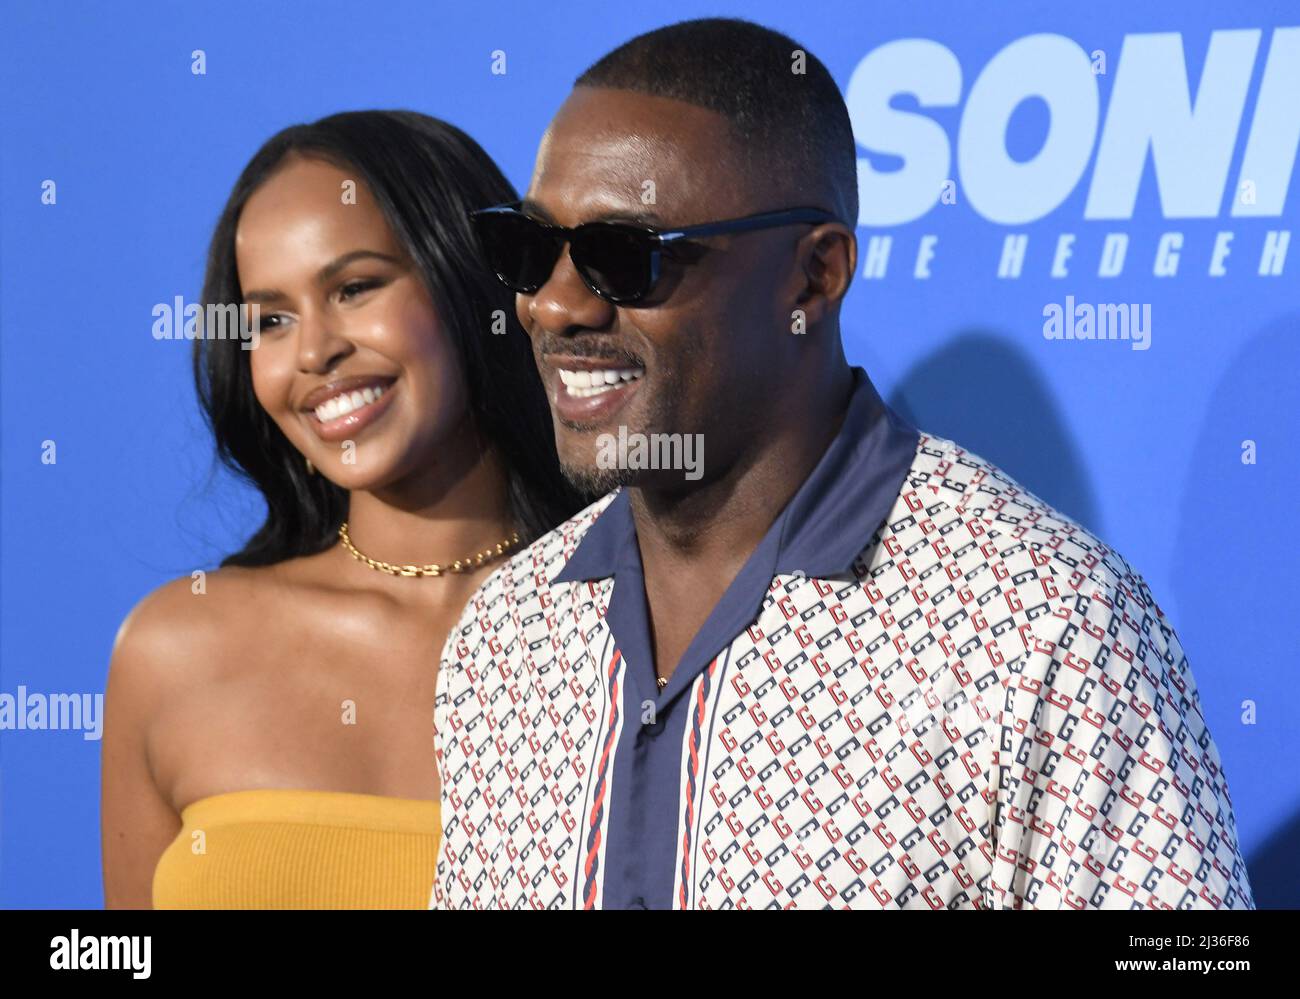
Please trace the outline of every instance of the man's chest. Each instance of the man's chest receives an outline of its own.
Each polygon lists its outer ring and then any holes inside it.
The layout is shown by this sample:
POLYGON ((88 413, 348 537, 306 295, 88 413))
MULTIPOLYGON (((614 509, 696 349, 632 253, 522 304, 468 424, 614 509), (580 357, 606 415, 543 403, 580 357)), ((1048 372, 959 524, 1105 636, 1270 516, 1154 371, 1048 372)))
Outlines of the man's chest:
POLYGON ((494 650, 454 698, 444 735, 444 768, 457 831, 448 837, 449 872, 462 886, 461 904, 581 907, 638 895, 632 881, 651 876, 678 907, 851 906, 947 906, 972 904, 988 868, 989 768, 996 742, 990 725, 1000 709, 1005 657, 1015 654, 1015 631, 993 635, 988 621, 955 602, 946 622, 869 584, 787 578, 776 580, 752 621, 670 702, 655 698, 648 663, 635 661, 609 625, 605 590, 595 584, 574 587, 577 598, 502 613, 486 632, 494 650))

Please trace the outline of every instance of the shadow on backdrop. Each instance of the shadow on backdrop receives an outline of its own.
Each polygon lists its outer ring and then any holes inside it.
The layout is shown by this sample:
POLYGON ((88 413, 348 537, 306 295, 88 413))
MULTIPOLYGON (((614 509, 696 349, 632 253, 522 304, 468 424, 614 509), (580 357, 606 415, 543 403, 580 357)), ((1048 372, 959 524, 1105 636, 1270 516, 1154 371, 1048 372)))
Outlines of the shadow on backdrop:
POLYGON ((1036 369, 1011 341, 978 329, 957 334, 947 346, 925 358, 898 381, 888 404, 920 430, 950 439, 1003 469, 1024 487, 1104 539, 1094 495, 1077 450, 1052 393, 1036 369), (979 387, 991 384, 1015 386, 1012 391, 988 394, 979 387))
POLYGON ((1246 861, 1253 895, 1258 909, 1300 909, 1300 812, 1296 812, 1288 821, 1271 835, 1265 843, 1250 854, 1246 861))
POLYGON ((1173 576, 1183 620, 1179 627, 1196 677, 1202 675, 1198 663, 1214 663, 1203 675, 1214 678, 1215 692, 1201 696, 1209 715, 1215 703, 1233 706, 1216 712, 1215 743, 1236 745, 1235 753, 1224 752, 1224 765, 1239 827, 1254 815, 1256 824, 1282 821, 1246 859, 1259 908, 1300 908, 1300 803, 1277 801, 1274 778, 1277 768, 1293 768, 1296 755, 1294 724, 1297 611, 1285 582, 1294 576, 1297 550, 1293 532, 1300 467, 1296 419, 1279 421, 1276 413, 1300 414, 1300 316, 1278 320, 1250 338, 1225 369, 1203 412, 1188 415, 1200 425, 1182 494, 1173 576), (1247 442, 1254 442, 1253 464, 1245 462, 1247 442), (1242 722, 1247 710, 1255 712, 1251 725, 1242 722))

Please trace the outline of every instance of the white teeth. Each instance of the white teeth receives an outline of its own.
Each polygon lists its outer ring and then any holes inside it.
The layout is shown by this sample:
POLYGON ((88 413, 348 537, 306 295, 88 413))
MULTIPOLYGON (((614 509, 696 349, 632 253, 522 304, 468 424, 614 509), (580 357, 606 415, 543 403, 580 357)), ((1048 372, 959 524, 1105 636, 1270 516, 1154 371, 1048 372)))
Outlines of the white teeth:
POLYGON ((384 386, 366 386, 363 390, 341 393, 315 408, 314 413, 321 423, 332 421, 376 402, 385 392, 384 386))
POLYGON ((572 397, 585 398, 603 394, 611 390, 612 386, 606 385, 602 385, 598 387, 588 387, 570 386, 566 388, 567 394, 572 397))
POLYGON ((640 368, 614 369, 576 370, 558 369, 561 381, 570 396, 584 398, 604 393, 611 387, 620 383, 633 381, 643 376, 645 370, 640 368))

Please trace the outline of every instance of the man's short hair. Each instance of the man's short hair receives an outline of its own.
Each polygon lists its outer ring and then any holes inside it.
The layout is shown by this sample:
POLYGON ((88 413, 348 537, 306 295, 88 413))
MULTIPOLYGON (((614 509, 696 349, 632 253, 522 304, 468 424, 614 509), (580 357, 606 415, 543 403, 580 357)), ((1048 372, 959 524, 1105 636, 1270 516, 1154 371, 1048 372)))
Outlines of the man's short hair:
POLYGON ((621 89, 680 100, 722 114, 730 123, 749 179, 770 178, 801 202, 835 212, 848 227, 856 228, 858 211, 856 147, 847 108, 835 81, 821 61, 786 35, 742 19, 707 18, 680 22, 637 36, 601 58, 578 77, 573 85, 621 89))

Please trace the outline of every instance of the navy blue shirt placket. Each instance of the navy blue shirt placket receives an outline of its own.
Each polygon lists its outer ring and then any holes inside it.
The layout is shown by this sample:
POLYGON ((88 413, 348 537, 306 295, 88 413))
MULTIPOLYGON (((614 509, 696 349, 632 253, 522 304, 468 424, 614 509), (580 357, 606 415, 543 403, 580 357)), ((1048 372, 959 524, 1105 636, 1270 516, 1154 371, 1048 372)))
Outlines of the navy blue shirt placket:
POLYGON ((675 864, 686 803, 681 785, 682 753, 693 704, 685 695, 699 674, 755 620, 774 577, 779 574, 831 575, 845 571, 891 507, 915 452, 919 433, 885 406, 862 370, 855 367, 853 397, 840 431, 800 489, 778 516, 693 639, 662 691, 658 691, 641 559, 627 490, 621 491, 603 512, 552 584, 615 576, 604 621, 625 663, 620 709, 624 720, 608 783, 608 814, 600 905, 605 908, 672 908, 675 864))

